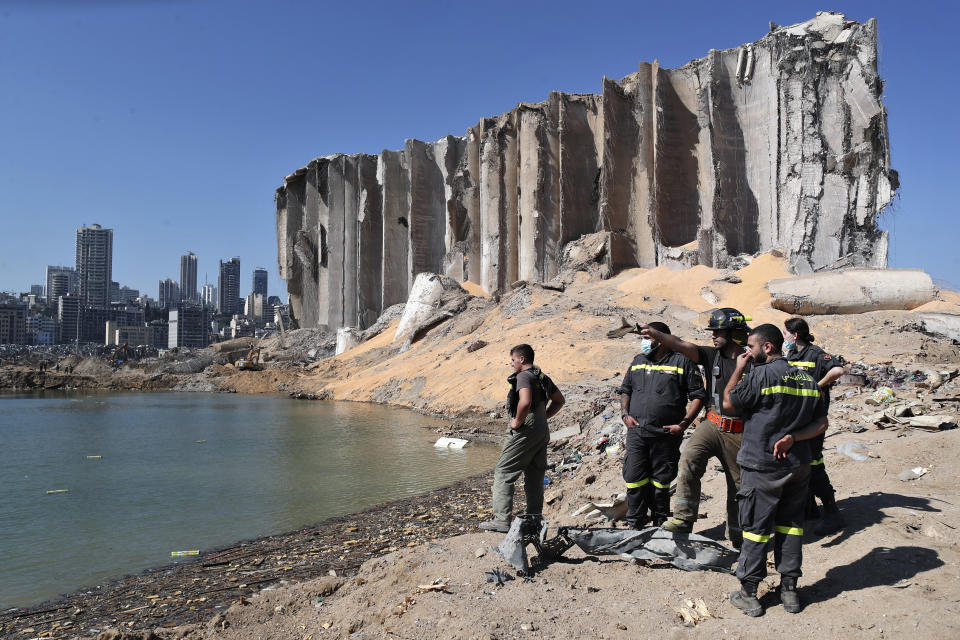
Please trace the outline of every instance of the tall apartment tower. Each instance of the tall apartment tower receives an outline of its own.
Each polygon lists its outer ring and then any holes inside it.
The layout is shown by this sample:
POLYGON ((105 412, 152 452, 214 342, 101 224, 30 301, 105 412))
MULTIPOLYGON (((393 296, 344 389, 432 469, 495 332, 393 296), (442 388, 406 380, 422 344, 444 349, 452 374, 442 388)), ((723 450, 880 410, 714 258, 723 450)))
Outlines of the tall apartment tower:
POLYGON ((261 294, 265 302, 268 298, 268 273, 266 269, 262 268, 256 268, 253 272, 253 279, 252 294, 261 294))
POLYGON ((197 288, 197 256, 191 252, 180 257, 180 280, 179 284, 181 300, 182 302, 196 303, 198 299, 197 288))
POLYGON ((240 312, 240 296, 239 292, 240 282, 240 260, 237 256, 226 261, 220 260, 219 265, 218 290, 218 313, 226 315, 233 315, 240 312))
POLYGON ((45 294, 49 304, 57 304, 59 295, 77 294, 76 270, 72 267, 48 265, 46 269, 46 285, 45 294), (55 289, 53 279, 57 276, 63 276, 64 280, 59 281, 64 284, 61 288, 55 289))
POLYGON ((181 298, 177 282, 169 278, 168 279, 159 281, 158 292, 158 308, 172 309, 177 308, 181 298))
POLYGON ((104 229, 98 224, 89 225, 76 230, 76 271, 80 304, 90 308, 109 308, 112 277, 112 255, 113 229, 104 229))
POLYGON ((201 304, 208 309, 216 309, 218 304, 217 293, 217 287, 211 284, 204 284, 202 288, 201 299, 201 304))

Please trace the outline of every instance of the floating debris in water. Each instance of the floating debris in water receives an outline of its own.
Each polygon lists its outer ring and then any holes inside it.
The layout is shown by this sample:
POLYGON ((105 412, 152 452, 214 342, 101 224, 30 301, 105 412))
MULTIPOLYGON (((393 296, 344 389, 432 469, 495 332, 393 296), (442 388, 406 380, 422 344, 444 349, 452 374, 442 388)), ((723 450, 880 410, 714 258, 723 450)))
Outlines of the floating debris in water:
POLYGON ((52 490, 47 490, 46 493, 47 495, 58 494, 65 494, 69 492, 69 490, 67 489, 54 489, 52 490))
POLYGON ((86 459, 98 459, 96 460, 102 459, 102 455, 88 455, 87 454, 86 459))
POLYGON ((180 551, 171 551, 171 557, 195 556, 199 555, 199 550, 184 550, 180 551))

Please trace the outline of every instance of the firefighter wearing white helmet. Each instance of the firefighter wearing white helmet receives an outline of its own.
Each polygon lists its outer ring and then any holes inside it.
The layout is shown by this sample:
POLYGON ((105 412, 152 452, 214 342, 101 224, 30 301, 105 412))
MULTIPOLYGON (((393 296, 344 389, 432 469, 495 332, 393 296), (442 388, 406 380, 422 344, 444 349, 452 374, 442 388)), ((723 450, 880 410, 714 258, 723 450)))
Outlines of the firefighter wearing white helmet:
POLYGON ((680 353, 703 367, 706 377, 706 416, 696 427, 679 461, 676 490, 673 502, 673 516, 663 524, 663 529, 676 533, 690 533, 697 518, 701 494, 701 480, 711 458, 716 457, 723 467, 727 486, 727 537, 738 549, 742 543, 742 532, 740 527, 736 497, 740 482, 740 469, 736 461, 742 439, 743 423, 738 414, 722 409, 722 393, 735 369, 737 357, 745 351, 744 346, 750 329, 746 323, 751 319, 734 308, 713 309, 706 329, 712 332, 712 346, 697 345, 668 334, 664 334, 647 325, 641 325, 641 335, 663 343, 666 347, 680 353))

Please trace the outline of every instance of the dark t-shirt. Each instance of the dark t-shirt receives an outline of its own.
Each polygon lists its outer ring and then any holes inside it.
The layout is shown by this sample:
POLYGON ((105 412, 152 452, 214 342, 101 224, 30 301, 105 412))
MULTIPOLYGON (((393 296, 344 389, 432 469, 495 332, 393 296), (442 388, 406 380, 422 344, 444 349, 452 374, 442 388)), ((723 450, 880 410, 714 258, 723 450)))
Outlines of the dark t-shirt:
MULTIPOLYGON (((524 422, 525 427, 532 425, 539 419, 546 425, 545 410, 546 404, 550 396, 559 390, 553 381, 536 366, 535 366, 515 374, 516 392, 525 388, 531 389, 532 395, 532 406, 524 422)), ((507 380, 510 381, 513 376, 507 380)), ((508 397, 508 405, 510 401, 508 397)))
MULTIPOLYGON (((697 345, 697 350, 699 357, 699 364, 704 368, 705 388, 707 396, 705 403, 709 409, 723 416, 739 416, 740 412, 723 411, 722 405, 722 395, 736 367, 736 358, 729 358, 724 356, 717 347, 697 345), (719 369, 716 389, 713 388, 716 375, 713 369, 715 360, 719 369), (717 353, 721 353, 718 360, 717 353)), ((750 371, 750 364, 745 373, 750 371)))

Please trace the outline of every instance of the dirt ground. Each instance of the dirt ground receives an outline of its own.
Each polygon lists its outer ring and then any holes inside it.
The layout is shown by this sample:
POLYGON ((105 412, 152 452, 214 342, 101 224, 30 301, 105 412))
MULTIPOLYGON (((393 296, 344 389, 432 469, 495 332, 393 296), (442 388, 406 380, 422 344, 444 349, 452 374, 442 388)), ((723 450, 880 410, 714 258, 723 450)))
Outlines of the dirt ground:
MULTIPOLYGON (((129 626, 118 615, 103 638, 461 638, 761 638, 939 638, 960 637, 960 490, 957 486, 960 433, 960 395, 960 345, 920 331, 913 311, 885 311, 847 316, 821 316, 808 319, 821 347, 846 359, 866 380, 835 388, 824 458, 848 526, 841 533, 818 539, 807 526, 801 595, 806 607, 799 615, 786 614, 778 602, 773 575, 760 587, 767 614, 758 620, 746 617, 726 601, 737 580, 724 573, 684 572, 665 564, 641 564, 611 556, 591 557, 573 549, 528 579, 518 577, 500 586, 485 581, 484 572, 499 568, 515 576, 517 572, 491 550, 503 536, 471 530, 490 510, 483 498, 466 512, 456 506, 460 490, 435 504, 436 517, 464 527, 462 536, 448 529, 418 539, 416 546, 386 545, 373 534, 332 541, 327 547, 370 554, 363 563, 339 568, 338 577, 324 576, 333 557, 311 559, 314 578, 285 584, 279 579, 228 596, 220 609, 203 608, 211 617, 153 629, 148 618, 129 626), (907 425, 910 415, 934 416, 947 430, 927 430, 907 425), (870 455, 855 461, 836 448, 848 443, 864 444, 870 455), (873 406, 873 392, 889 386, 895 401, 873 406), (693 610, 699 599, 704 605, 695 622, 683 620, 677 609, 693 610), (920 467, 920 478, 900 480, 901 472, 920 467)), ((736 306, 759 322, 781 323, 788 316, 770 307, 765 281, 786 274, 781 259, 762 255, 733 275, 699 266, 685 272, 635 269, 600 282, 578 272, 563 292, 534 285, 519 286, 500 298, 478 295, 465 312, 437 326, 406 350, 392 340, 396 322, 350 351, 332 358, 303 358, 276 351, 264 372, 237 372, 228 364, 213 364, 195 376, 208 390, 299 394, 305 397, 397 404, 451 417, 450 432, 474 438, 501 432, 509 347, 527 341, 538 351, 536 361, 559 385, 569 402, 550 426, 575 433, 552 444, 545 516, 552 526, 608 526, 574 513, 585 503, 609 501, 621 492, 622 436, 614 390, 638 347, 636 336, 608 340, 606 332, 619 326, 622 319, 667 321, 676 335, 707 344, 703 313, 716 306, 736 306)), ((722 540, 725 491, 723 475, 715 465, 704 478, 704 501, 696 532, 722 540)), ((70 637, 66 629, 18 624, 3 627, 15 637, 70 637)), ((925 309, 960 314, 960 295, 944 292, 925 309)), ((415 501, 405 507, 403 518, 418 518, 415 501)), ((489 492, 489 475, 480 492, 489 492)))

